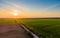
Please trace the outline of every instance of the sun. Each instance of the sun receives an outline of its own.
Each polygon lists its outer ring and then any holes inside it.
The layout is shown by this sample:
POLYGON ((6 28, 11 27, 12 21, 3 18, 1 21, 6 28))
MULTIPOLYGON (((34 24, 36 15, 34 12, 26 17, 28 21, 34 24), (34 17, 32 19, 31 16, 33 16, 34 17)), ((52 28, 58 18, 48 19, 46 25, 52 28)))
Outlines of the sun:
POLYGON ((18 13, 13 13, 14 16, 18 16, 18 13))
POLYGON ((15 10, 13 13, 14 16, 18 16, 18 12, 15 10))

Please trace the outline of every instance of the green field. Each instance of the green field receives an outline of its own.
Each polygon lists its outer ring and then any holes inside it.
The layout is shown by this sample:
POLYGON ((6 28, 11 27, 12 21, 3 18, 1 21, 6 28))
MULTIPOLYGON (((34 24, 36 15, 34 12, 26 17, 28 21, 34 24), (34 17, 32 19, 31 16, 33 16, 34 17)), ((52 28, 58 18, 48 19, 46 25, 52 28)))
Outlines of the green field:
POLYGON ((26 25, 29 29, 31 29, 40 36, 42 35, 43 37, 50 38, 60 38, 60 19, 6 19, 2 20, 4 19, 0 19, 0 24, 15 24, 16 23, 15 20, 19 23, 21 24, 22 23, 26 25))
POLYGON ((0 19, 0 24, 15 24, 15 19, 0 19))
POLYGON ((60 19, 23 19, 18 22, 20 22, 24 24, 30 29, 31 29, 40 36, 41 35, 45 36, 47 38, 60 38, 60 19))

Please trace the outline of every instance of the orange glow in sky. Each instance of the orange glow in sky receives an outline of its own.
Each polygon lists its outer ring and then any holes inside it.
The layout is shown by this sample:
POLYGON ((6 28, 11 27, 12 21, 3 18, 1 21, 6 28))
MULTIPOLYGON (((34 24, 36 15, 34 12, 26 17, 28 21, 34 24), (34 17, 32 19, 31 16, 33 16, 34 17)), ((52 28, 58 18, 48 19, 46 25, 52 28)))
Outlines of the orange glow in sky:
POLYGON ((15 16, 18 16, 18 12, 19 11, 15 10, 11 13, 15 16))
POLYGON ((43 17, 41 18, 48 17, 60 17, 60 9, 59 5, 60 7, 60 2, 59 1, 55 2, 57 1, 52 2, 54 1, 49 1, 47 0, 47 1, 33 0, 34 1, 30 0, 31 1, 27 0, 29 1, 25 0, 27 1, 15 0, 11 1, 13 0, 2 0, 4 1, 0 0, 0 18, 39 18, 43 17), (2 1, 2 2, 1 3, 1 1, 2 1), (16 1, 17 1, 17 2, 16 3, 16 1), (58 4, 58 2, 59 2, 59 3, 58 4))

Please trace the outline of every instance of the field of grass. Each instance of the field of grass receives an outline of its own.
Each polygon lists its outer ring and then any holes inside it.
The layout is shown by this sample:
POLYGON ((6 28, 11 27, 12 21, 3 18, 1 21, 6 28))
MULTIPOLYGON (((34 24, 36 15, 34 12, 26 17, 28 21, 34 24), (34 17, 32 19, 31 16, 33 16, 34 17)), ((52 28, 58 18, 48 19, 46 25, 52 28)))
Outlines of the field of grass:
POLYGON ((33 30, 35 32, 40 36, 41 35, 45 36, 47 38, 60 38, 60 19, 23 19, 19 21, 24 24, 29 28, 33 30))
MULTIPOLYGON (((17 22, 25 24, 29 29, 31 29, 40 36, 42 35, 46 37, 47 38, 60 38, 60 19, 17 19, 17 22)), ((0 19, 0 24, 15 24, 15 19, 0 19)))
POLYGON ((0 19, 0 24, 15 24, 15 19, 0 19))

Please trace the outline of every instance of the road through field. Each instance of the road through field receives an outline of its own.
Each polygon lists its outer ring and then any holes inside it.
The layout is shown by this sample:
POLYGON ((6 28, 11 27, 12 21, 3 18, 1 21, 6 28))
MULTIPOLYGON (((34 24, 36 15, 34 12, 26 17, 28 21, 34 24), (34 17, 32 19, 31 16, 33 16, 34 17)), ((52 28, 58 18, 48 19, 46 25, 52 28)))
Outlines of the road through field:
POLYGON ((20 26, 16 24, 0 24, 0 38, 30 38, 30 37, 24 29, 20 26))

